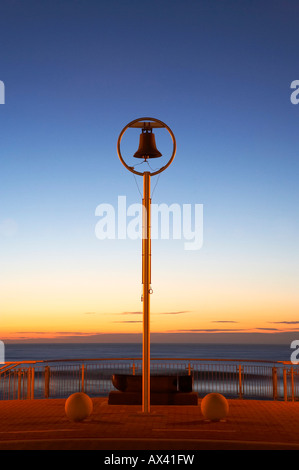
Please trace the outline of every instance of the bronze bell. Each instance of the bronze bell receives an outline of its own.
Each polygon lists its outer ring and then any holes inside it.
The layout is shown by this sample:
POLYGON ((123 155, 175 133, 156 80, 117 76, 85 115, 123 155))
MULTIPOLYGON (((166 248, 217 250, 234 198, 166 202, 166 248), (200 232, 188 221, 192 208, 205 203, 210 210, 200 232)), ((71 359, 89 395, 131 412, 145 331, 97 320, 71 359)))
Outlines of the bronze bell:
POLYGON ((146 160, 148 158, 154 158, 161 157, 162 155, 158 150, 156 147, 155 136, 151 128, 150 130, 146 129, 142 129, 142 133, 140 135, 139 147, 137 151, 134 155, 135 158, 142 158, 146 160))

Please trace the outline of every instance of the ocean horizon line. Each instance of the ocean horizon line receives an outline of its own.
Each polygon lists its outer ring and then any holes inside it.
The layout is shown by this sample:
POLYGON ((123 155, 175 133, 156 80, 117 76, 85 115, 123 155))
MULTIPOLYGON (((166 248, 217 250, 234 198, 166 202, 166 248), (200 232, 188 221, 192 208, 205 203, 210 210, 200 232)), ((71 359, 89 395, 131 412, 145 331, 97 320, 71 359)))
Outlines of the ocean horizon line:
MULTIPOLYGON (((292 341, 299 339, 299 330, 283 330, 285 331, 241 332, 191 332, 163 333, 155 332, 151 333, 151 344, 183 344, 187 343, 200 344, 272 344, 290 345, 292 341)), ((61 335, 54 337, 31 337, 1 338, 4 344, 134 344, 142 343, 142 333, 99 333, 88 335, 61 335)))

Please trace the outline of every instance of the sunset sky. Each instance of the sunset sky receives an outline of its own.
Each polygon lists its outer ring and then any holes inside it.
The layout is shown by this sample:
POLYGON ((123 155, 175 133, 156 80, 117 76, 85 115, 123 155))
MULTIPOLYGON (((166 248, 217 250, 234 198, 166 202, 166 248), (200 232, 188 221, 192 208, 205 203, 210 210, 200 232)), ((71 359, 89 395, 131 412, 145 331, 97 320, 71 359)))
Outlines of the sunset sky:
MULTIPOLYGON (((96 236, 96 207, 105 203, 117 208, 118 196, 126 196, 127 205, 141 202, 142 178, 135 178, 120 164, 116 149, 118 136, 127 123, 139 117, 150 116, 166 122, 177 137, 177 153, 173 163, 159 178, 152 177, 153 204, 203 204, 203 247, 198 250, 184 250, 184 240, 152 240, 152 265, 151 328, 153 340, 253 341, 279 342, 283 338, 299 339, 299 210, 299 106, 291 103, 291 81, 298 80, 299 4, 296 0, 245 0, 241 1, 173 0, 142 2, 135 0, 0 0, 0 79, 5 85, 5 104, 0 106, 0 276, 0 339, 4 341, 136 341, 142 331, 141 240, 99 240, 96 236)), ((155 132, 158 149, 169 151, 162 129, 155 132)), ((134 134, 137 150, 140 134, 134 134)))

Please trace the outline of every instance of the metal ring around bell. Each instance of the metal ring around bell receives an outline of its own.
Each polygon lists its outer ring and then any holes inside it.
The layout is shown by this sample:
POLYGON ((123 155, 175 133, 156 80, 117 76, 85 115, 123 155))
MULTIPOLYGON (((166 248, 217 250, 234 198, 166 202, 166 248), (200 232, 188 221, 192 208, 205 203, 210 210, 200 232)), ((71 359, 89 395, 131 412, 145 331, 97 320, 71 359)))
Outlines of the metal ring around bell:
POLYGON ((144 172, 139 172, 134 169, 134 167, 130 167, 124 160, 121 154, 120 147, 121 140, 125 132, 129 127, 133 127, 133 125, 140 121, 153 121, 159 124, 163 127, 167 129, 172 139, 173 145, 173 151, 171 156, 167 164, 162 167, 158 170, 150 173, 151 176, 157 175, 166 169, 172 162, 175 156, 176 152, 176 141, 173 133, 169 127, 163 122, 155 118, 139 118, 132 121, 125 126, 121 132, 118 139, 117 146, 117 152, 120 160, 123 165, 131 172, 139 176, 143 176, 144 172))

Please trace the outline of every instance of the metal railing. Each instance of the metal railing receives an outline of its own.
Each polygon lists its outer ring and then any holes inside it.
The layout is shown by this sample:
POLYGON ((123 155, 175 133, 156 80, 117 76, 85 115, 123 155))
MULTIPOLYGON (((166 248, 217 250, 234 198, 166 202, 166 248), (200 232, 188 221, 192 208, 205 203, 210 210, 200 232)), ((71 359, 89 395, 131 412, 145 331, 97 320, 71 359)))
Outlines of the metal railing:
MULTIPOLYGON (((299 366, 285 362, 269 362, 249 360, 199 359, 151 358, 151 375, 193 375, 193 389, 201 397, 211 392, 223 393, 228 398, 260 399, 292 401, 299 400, 299 366)), ((15 400, 40 398, 66 398, 71 394, 79 391, 83 391, 91 396, 107 396, 110 391, 114 389, 111 378, 113 374, 119 373, 136 375, 142 373, 142 359, 138 358, 91 359, 40 361, 9 363, 0 368, 0 400, 15 400)))

